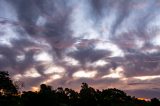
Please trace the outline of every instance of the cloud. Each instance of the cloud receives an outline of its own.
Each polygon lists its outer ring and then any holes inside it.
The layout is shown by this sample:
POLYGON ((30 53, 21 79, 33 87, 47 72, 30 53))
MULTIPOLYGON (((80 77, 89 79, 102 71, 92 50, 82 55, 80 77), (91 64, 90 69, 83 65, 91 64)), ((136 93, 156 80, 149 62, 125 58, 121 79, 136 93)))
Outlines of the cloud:
MULTIPOLYGON (((160 35, 159 30, 160 23, 159 20, 159 11, 160 6, 158 0, 148 0, 136 1, 132 0, 128 1, 124 0, 82 0, 78 1, 74 0, 17 0, 0 0, 0 29, 1 27, 0 36, 0 68, 9 71, 14 79, 26 82, 26 86, 25 89, 30 89, 37 86, 41 83, 45 83, 57 86, 66 86, 78 89, 78 85, 82 82, 86 82, 98 88, 115 87, 122 89, 128 88, 128 90, 143 89, 147 88, 149 85, 144 83, 141 79, 144 79, 155 86, 159 79, 154 77, 160 75, 159 68, 160 68, 159 61, 159 48, 160 44, 158 40, 160 35), (135 89, 132 85, 137 83, 141 83, 135 89), (122 70, 119 70, 121 66, 122 70)), ((160 88, 156 86, 155 88, 160 88)))
POLYGON ((41 75, 34 69, 29 69, 31 70, 27 70, 24 74, 23 76, 26 77, 31 77, 36 78, 37 77, 41 77, 41 75))
POLYGON ((94 78, 96 76, 97 72, 98 71, 86 71, 80 70, 78 71, 74 73, 73 73, 72 77, 73 75, 73 78, 94 78))
POLYGON ((150 98, 159 97, 160 92, 159 91, 149 90, 143 90, 139 89, 141 90, 135 90, 125 91, 130 95, 134 95, 132 96, 139 97, 150 98))
POLYGON ((110 74, 102 76, 102 78, 123 78, 124 77, 123 72, 124 71, 122 67, 118 67, 114 70, 111 69, 110 72, 110 74))
POLYGON ((153 76, 141 76, 133 77, 133 78, 141 80, 150 80, 158 78, 160 78, 160 75, 155 75, 153 76))
POLYGON ((86 62, 94 62, 100 59, 104 58, 108 55, 110 55, 110 52, 105 50, 94 50, 94 48, 92 47, 88 47, 86 48, 78 48, 78 50, 73 52, 69 53, 69 57, 70 56, 76 59, 77 61, 78 59, 80 63, 85 65, 86 64, 88 63, 86 62))

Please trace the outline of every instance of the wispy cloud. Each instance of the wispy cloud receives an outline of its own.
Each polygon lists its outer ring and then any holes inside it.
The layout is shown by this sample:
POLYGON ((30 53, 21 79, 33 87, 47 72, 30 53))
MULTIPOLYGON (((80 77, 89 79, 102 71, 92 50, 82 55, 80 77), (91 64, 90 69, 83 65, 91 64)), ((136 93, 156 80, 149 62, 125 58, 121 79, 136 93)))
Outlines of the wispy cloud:
POLYGON ((111 87, 116 87, 122 89, 128 88, 128 90, 139 89, 144 89, 148 87, 148 84, 138 86, 135 88, 127 83, 136 83, 138 82, 143 83, 142 79, 152 82, 154 86, 157 82, 157 79, 160 74, 159 55, 160 43, 158 39, 160 34, 159 29, 160 24, 159 17, 160 2, 157 0, 142 0, 138 1, 134 0, 70 0, 14 0, 1 0, 0 3, 0 49, 0 68, 9 71, 15 80, 20 80, 26 83, 25 89, 30 89, 42 83, 52 84, 56 86, 67 86, 68 85, 76 89, 78 84, 85 81, 98 88, 111 87), (122 70, 119 69, 121 66, 122 70))

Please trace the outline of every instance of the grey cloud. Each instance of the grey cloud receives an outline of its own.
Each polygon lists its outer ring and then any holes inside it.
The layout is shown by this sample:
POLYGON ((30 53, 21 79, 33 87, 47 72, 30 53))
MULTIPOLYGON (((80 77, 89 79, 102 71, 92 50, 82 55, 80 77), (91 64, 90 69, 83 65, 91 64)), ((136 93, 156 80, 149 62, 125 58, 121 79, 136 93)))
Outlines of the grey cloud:
POLYGON ((105 50, 94 50, 94 48, 90 47, 88 48, 80 48, 76 51, 72 53, 69 54, 70 56, 75 58, 76 59, 80 61, 80 63, 84 65, 88 62, 94 62, 100 59, 104 58, 109 55, 110 55, 110 52, 105 50))
POLYGON ((159 58, 158 60, 159 57, 153 56, 153 53, 152 55, 146 54, 148 55, 144 54, 140 54, 138 53, 136 54, 130 55, 126 55, 126 59, 124 63, 124 67, 126 71, 126 75, 129 76, 135 76, 140 75, 138 76, 143 75, 141 76, 146 75, 155 75, 159 74, 159 60, 158 62, 159 58))
POLYGON ((137 97, 142 97, 149 98, 153 98, 158 97, 159 99, 160 95, 159 97, 160 93, 159 91, 157 91, 148 89, 146 90, 140 89, 138 90, 127 90, 126 92, 130 95, 137 97))
POLYGON ((94 15, 92 16, 96 17, 96 21, 102 20, 100 19, 106 14, 110 14, 108 13, 113 12, 111 11, 112 7, 114 7, 116 3, 115 0, 110 1, 112 0, 97 0, 99 1, 95 0, 89 0, 90 2, 89 3, 91 7, 91 13, 92 11, 91 16, 94 15))
MULTIPOLYGON (((85 14, 84 19, 88 20, 92 20, 93 24, 91 25, 99 35, 99 39, 103 41, 109 41, 120 48, 123 52, 124 56, 111 57, 111 51, 106 49, 100 50, 94 48, 98 44, 98 40, 93 39, 89 38, 85 35, 80 35, 78 36, 74 35, 73 31, 70 27, 73 23, 71 19, 71 15, 73 10, 78 8, 78 4, 83 2, 68 0, 24 0, 7 0, 8 3, 13 6, 16 12, 14 15, 17 19, 16 23, 10 20, 1 21, 0 24, 3 25, 6 23, 12 23, 15 27, 15 31, 19 39, 10 40, 13 47, 0 46, 0 53, 3 57, 0 60, 0 69, 11 68, 16 72, 11 71, 16 74, 19 73, 23 74, 27 69, 31 68, 35 68, 43 76, 40 78, 35 78, 35 81, 32 82, 33 78, 28 78, 27 82, 28 86, 32 86, 36 85, 42 81, 46 80, 48 76, 44 76, 43 72, 47 67, 40 62, 36 62, 33 57, 36 53, 42 50, 49 52, 51 56, 52 54, 54 64, 58 66, 64 67, 66 70, 66 76, 59 80, 51 82, 56 86, 61 85, 61 86, 69 84, 76 89, 77 83, 79 86, 81 82, 87 82, 95 86, 99 84, 105 85, 112 83, 116 84, 121 81, 118 79, 104 79, 106 80, 99 79, 102 75, 107 74, 110 68, 115 69, 119 66, 123 67, 125 71, 124 75, 128 78, 140 75, 144 76, 147 75, 158 75, 160 66, 159 63, 159 46, 155 46, 152 41, 155 37, 158 32, 158 28, 152 28, 151 24, 155 23, 155 17, 159 12, 155 10, 158 9, 158 1, 153 0, 153 1, 146 0, 139 1, 127 0, 94 0, 82 1, 87 4, 89 10, 83 11, 85 14), (75 80, 71 77, 73 73, 80 69, 97 69, 98 74, 95 80, 91 79, 83 79, 75 80), (80 62, 79 66, 75 66, 69 65, 62 61, 64 56, 68 56, 73 58, 80 62), (87 63, 92 63, 97 61, 101 59, 105 60, 108 64, 102 67, 97 67, 87 66, 87 63), (110 35, 104 34, 104 38, 99 31, 103 25, 100 24, 105 24, 104 26, 110 35), (15 57, 20 54, 24 54, 25 58, 23 61, 17 62, 15 57), (45 21, 43 25, 37 25, 37 22, 41 16, 45 21), (110 15, 115 15, 115 20, 109 20, 110 15), (147 52, 155 48, 158 51, 155 53, 147 52), (144 43, 141 47, 138 41, 143 41, 144 43), (112 22, 107 24, 103 22, 107 20, 112 22), (76 49, 72 51, 69 51, 72 47, 76 49), (110 25, 111 29, 107 29, 110 25), (79 43, 77 46, 77 42, 79 43), (46 46, 46 44, 50 46, 46 46)), ((86 29, 89 33, 91 28, 86 29)), ((157 83, 157 80, 151 80, 157 83)), ((80 20, 78 16, 76 20, 80 20)), ((136 83, 131 83, 132 86, 136 83)), ((92 24, 89 21, 88 24, 92 24)), ((76 13, 75 15, 80 13, 76 13)))
POLYGON ((133 83, 128 83, 128 85, 134 85, 132 86, 141 85, 149 85, 154 83, 140 83, 142 82, 136 83, 137 82, 133 83))
POLYGON ((10 69, 11 67, 13 72, 13 70, 17 71, 15 73, 19 72, 20 73, 24 71, 28 68, 32 66, 33 66, 34 62, 33 57, 32 59, 34 52, 35 54, 35 51, 31 51, 24 53, 25 57, 25 60, 24 60, 20 62, 17 61, 16 57, 22 53, 23 53, 23 51, 17 50, 13 48, 4 47, 0 47, 1 50, 0 53, 3 57, 3 58, 0 64, 1 64, 1 68, 5 68, 3 69, 7 68, 6 69, 10 67, 10 69))
POLYGON ((26 0, 21 1, 17 0, 18 1, 8 1, 10 2, 14 5, 17 11, 18 16, 19 20, 22 24, 22 27, 32 36, 36 36, 36 37, 40 36, 44 36, 44 39, 47 39, 50 44, 55 48, 56 44, 60 42, 62 43, 65 42, 65 39, 69 40, 72 39, 71 34, 72 34, 70 30, 68 29, 69 23, 69 17, 72 10, 71 9, 64 0, 58 1, 50 1, 34 0, 24 1, 26 0), (43 16, 47 21, 43 27, 42 26, 43 30, 40 30, 39 26, 36 25, 36 22, 39 20, 37 19, 41 16, 43 16))
POLYGON ((114 35, 117 29, 125 19, 126 18, 130 15, 128 14, 131 14, 132 10, 131 12, 132 8, 131 10, 132 6, 131 3, 132 5, 132 1, 120 0, 120 4, 119 2, 118 6, 117 10, 118 9, 117 15, 118 13, 117 18, 114 24, 113 24, 111 33, 114 35))

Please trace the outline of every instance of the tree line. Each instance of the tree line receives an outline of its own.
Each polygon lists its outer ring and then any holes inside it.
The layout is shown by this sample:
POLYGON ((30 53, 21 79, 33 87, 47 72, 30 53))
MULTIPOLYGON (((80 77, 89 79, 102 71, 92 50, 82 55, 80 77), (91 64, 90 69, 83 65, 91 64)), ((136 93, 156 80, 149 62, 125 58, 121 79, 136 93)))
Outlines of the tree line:
POLYGON ((48 85, 44 84, 40 84, 40 90, 38 91, 27 91, 19 92, 18 90, 18 86, 16 86, 10 78, 8 72, 4 71, 0 71, 0 106, 160 106, 160 101, 156 98, 151 99, 151 101, 148 101, 140 100, 134 97, 128 95, 124 92, 121 90, 115 88, 111 88, 100 90, 95 89, 91 87, 86 83, 82 83, 81 87, 80 92, 76 92, 75 90, 69 88, 65 88, 59 87, 56 89, 52 89, 52 87, 48 85))

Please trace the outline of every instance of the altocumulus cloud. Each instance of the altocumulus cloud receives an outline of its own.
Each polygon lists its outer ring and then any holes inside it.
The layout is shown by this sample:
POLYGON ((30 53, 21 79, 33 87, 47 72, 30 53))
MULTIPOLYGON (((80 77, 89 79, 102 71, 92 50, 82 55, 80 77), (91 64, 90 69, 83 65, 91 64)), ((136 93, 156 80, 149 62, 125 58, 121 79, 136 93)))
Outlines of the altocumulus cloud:
POLYGON ((14 80, 19 80, 25 83, 25 89, 28 90, 35 89, 39 84, 44 83, 52 85, 55 87, 59 86, 70 87, 78 90, 80 82, 86 82, 97 88, 102 89, 108 87, 116 87, 127 91, 132 94, 139 96, 153 97, 157 95, 159 87, 158 82, 160 75, 160 63, 159 65, 160 55, 159 49, 160 47, 160 28, 160 14, 158 10, 160 9, 160 4, 159 0, 90 0, 0 0, 0 68, 3 70, 8 70, 14 80), (142 93, 147 91, 149 92, 147 96, 142 93))

